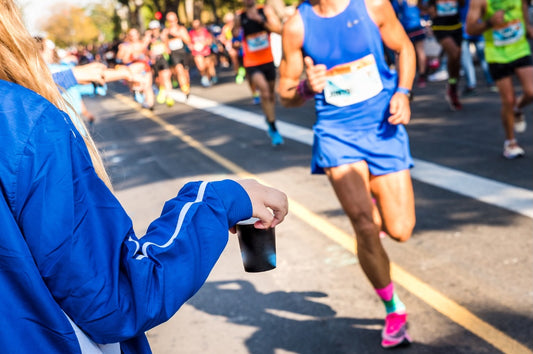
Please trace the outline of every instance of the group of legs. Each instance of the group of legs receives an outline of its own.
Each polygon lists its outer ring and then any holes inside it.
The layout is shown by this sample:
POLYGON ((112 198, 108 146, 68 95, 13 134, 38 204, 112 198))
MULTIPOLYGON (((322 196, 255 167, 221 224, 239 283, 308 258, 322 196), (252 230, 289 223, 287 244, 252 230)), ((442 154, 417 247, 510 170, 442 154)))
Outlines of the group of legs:
MULTIPOLYGON (((501 101, 501 117, 505 138, 503 156, 509 159, 523 156, 525 152, 518 144, 514 134, 526 131, 526 123, 523 108, 533 102, 533 68, 529 62, 518 62, 514 64, 489 64, 484 59, 483 46, 478 43, 474 43, 481 67, 488 86, 497 88, 501 101), (522 92, 521 96, 517 96, 512 76, 517 76, 522 92)), ((467 81, 463 94, 467 95, 471 93, 476 85, 475 69, 470 51, 471 40, 460 40, 463 36, 457 31, 448 31, 438 32, 437 37, 446 58, 446 65, 449 78, 445 97, 452 110, 457 110, 462 108, 458 95, 457 85, 462 67, 467 81)), ((521 61, 530 61, 529 56, 521 61)), ((419 77, 420 75, 420 58, 418 55, 419 63, 419 77)))
POLYGON ((533 64, 530 56, 522 59, 529 62, 522 63, 530 65, 524 65, 517 63, 518 67, 511 71, 508 65, 491 64, 491 72, 495 73, 494 77, 496 86, 497 86, 501 101, 501 117, 505 135, 504 150, 504 157, 509 158, 514 158, 522 156, 525 154, 524 150, 519 146, 514 132, 520 133, 525 131, 526 125, 523 109, 525 106, 533 102, 533 64), (522 94, 517 98, 513 81, 513 73, 518 79, 522 88, 522 94), (497 73, 501 73, 502 77, 497 73))

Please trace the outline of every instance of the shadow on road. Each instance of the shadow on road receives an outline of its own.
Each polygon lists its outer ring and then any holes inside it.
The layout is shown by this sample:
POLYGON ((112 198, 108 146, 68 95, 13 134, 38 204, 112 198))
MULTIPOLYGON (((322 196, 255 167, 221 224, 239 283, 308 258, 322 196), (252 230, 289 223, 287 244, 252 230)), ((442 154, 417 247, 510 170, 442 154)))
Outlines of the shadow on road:
MULTIPOLYGON (((335 317, 335 312, 330 306, 318 302, 329 295, 322 292, 293 292, 277 291, 269 293, 260 293, 249 281, 236 280, 232 281, 215 281, 205 283, 201 290, 187 303, 197 309, 211 315, 226 317, 229 323, 258 328, 245 342, 248 352, 254 354, 274 354, 276 350, 283 350, 293 353, 325 354, 390 352, 382 349, 379 345, 382 319, 354 318, 335 317)), ((447 353, 454 352, 453 347, 435 347, 414 343, 410 347, 394 349, 394 353, 447 353)))

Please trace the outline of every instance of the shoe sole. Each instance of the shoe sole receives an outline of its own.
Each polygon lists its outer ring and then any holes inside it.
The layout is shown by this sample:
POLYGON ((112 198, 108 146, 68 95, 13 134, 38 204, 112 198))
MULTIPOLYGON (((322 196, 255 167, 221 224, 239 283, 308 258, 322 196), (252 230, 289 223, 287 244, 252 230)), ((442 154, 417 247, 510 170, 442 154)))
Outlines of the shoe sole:
POLYGON ((386 349, 390 349, 402 347, 406 347, 410 345, 411 345, 412 342, 410 338, 406 337, 404 337, 402 341, 398 343, 387 345, 382 343, 382 348, 386 349))
POLYGON ((519 154, 512 156, 501 155, 506 159, 509 160, 512 160, 524 157, 525 155, 525 153, 521 153, 523 154, 519 154))

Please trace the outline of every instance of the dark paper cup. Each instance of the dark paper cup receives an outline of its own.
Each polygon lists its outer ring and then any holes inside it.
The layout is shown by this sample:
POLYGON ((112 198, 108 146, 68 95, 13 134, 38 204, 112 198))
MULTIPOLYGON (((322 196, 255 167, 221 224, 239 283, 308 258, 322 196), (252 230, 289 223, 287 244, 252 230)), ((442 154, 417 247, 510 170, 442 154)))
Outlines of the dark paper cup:
POLYGON ((237 231, 244 268, 246 272, 260 272, 270 270, 276 267, 275 228, 263 229, 256 229, 253 224, 258 220, 256 217, 237 223, 237 231))

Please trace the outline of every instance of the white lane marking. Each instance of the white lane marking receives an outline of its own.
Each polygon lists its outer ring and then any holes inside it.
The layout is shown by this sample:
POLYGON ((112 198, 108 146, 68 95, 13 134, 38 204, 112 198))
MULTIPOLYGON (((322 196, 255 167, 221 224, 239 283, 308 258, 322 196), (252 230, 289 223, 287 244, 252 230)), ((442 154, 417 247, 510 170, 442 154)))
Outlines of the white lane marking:
MULTIPOLYGON (((411 171, 412 177, 419 181, 496 206, 503 208, 533 219, 533 191, 527 189, 496 181, 414 158, 415 167, 411 171)), ((172 95, 175 100, 201 110, 262 130, 267 130, 263 115, 222 104, 215 101, 193 95, 191 95, 187 101, 181 92, 173 91, 172 95)), ((311 129, 306 128, 282 121, 277 121, 277 125, 283 136, 304 144, 313 145, 313 133, 311 129)))

